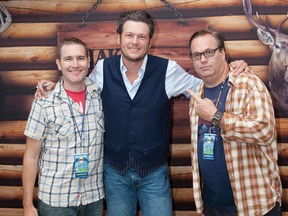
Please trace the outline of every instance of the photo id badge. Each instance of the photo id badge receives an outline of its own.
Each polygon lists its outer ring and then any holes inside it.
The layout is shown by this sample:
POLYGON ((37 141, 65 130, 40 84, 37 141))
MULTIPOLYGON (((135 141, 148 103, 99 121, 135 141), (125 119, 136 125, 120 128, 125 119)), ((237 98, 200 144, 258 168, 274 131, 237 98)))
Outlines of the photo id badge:
POLYGON ((80 178, 86 178, 88 175, 89 166, 88 155, 87 153, 83 154, 75 154, 74 157, 74 169, 75 177, 80 178))
POLYGON ((214 160, 214 147, 216 134, 206 133, 204 133, 203 146, 203 159, 206 160, 214 160))

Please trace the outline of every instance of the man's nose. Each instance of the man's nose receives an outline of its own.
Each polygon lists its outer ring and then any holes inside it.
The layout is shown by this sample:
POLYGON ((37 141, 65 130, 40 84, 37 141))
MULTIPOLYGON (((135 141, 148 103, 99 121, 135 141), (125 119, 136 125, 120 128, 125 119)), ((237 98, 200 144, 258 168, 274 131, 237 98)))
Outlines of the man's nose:
POLYGON ((204 54, 205 53, 201 53, 200 59, 201 63, 202 61, 206 61, 207 59, 204 54))
POLYGON ((77 59, 73 59, 72 66, 74 67, 78 67, 79 64, 77 59))
POLYGON ((134 43, 138 43, 139 39, 140 38, 136 35, 134 35, 132 39, 133 44, 134 43))

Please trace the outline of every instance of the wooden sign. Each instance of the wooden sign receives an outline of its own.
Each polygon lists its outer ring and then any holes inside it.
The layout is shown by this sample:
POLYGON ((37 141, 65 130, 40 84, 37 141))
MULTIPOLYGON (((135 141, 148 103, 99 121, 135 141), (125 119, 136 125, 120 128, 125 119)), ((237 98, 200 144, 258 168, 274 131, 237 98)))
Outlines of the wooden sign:
MULTIPOLYGON (((155 55, 177 61, 186 71, 192 74, 195 74, 189 55, 189 40, 192 34, 196 31, 203 28, 207 28, 208 26, 207 22, 196 22, 195 20, 193 22, 186 22, 183 26, 174 19, 168 19, 166 20, 155 20, 155 32, 151 42, 152 44, 149 53, 155 55)), ((77 37, 84 41, 90 49, 92 60, 91 64, 94 66, 98 60, 114 55, 119 55, 121 52, 117 40, 118 34, 117 36, 116 30, 117 26, 116 21, 107 21, 105 22, 99 22, 91 24, 88 24, 81 28, 77 25, 73 24, 71 25, 65 25, 59 26, 58 35, 58 42, 63 38, 72 36, 77 37)))

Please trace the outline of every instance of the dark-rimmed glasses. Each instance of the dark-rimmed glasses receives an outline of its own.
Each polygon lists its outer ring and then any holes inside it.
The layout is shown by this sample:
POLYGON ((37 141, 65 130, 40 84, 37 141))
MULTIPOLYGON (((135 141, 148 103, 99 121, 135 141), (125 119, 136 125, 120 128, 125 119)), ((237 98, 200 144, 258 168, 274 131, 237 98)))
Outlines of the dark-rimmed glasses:
POLYGON ((200 60, 203 54, 206 58, 210 58, 214 56, 216 51, 220 48, 221 48, 220 46, 214 49, 209 49, 204 52, 200 53, 195 53, 190 55, 190 58, 194 61, 200 60))

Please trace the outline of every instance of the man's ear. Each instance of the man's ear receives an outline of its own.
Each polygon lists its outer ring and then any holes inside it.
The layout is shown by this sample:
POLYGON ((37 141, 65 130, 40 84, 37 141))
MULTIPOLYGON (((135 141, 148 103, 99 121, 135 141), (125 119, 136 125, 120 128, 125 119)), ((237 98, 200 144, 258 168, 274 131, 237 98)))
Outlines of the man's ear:
POLYGON ((55 59, 57 60, 55 61, 59 71, 61 71, 61 67, 60 60, 59 59, 55 59))
POLYGON ((222 55, 222 59, 225 60, 227 59, 226 52, 223 48, 218 51, 220 51, 222 55))
POLYGON ((117 39, 118 44, 120 47, 121 36, 122 35, 118 34, 117 39))

